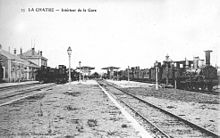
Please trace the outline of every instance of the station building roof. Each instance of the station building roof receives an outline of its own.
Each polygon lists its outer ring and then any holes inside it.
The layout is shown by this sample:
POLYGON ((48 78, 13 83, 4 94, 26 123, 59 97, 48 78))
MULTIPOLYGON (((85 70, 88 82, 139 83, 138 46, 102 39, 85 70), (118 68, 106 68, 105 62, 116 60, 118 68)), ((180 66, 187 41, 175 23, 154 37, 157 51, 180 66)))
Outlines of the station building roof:
POLYGON ((81 66, 83 67, 77 67, 77 69, 80 69, 91 70, 95 69, 95 67, 85 66, 81 66))
POLYGON ((108 67, 101 68, 104 70, 110 70, 119 69, 119 67, 110 66, 108 67))
POLYGON ((8 57, 6 58, 12 60, 12 59, 20 61, 26 61, 17 56, 13 54, 12 54, 9 52, 2 49, 0 49, 0 54, 6 57, 8 57))
POLYGON ((24 60, 17 56, 13 54, 12 54, 9 52, 2 49, 0 49, 0 54, 4 56, 9 60, 12 60, 17 63, 21 63, 27 65, 28 65, 28 61, 24 60))
POLYGON ((2 49, 0 49, 0 55, 1 55, 5 56, 8 60, 12 60, 14 62, 18 64, 22 64, 28 66, 38 68, 39 66, 32 62, 28 60, 21 59, 19 56, 12 54, 9 52, 2 49))
POLYGON ((49 60, 43 56, 42 55, 42 51, 37 52, 36 53, 35 48, 33 48, 23 53, 19 54, 20 57, 23 58, 35 59, 39 59, 40 58, 45 60, 49 60))

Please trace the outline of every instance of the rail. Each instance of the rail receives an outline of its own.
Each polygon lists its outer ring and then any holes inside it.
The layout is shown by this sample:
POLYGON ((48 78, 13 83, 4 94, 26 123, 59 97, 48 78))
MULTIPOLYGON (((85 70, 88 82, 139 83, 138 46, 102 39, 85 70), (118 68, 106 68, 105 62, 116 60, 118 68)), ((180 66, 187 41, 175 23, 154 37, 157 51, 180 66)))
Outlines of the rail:
MULTIPOLYGON (((147 104, 147 105, 152 107, 166 114, 183 122, 189 126, 193 128, 195 128, 201 132, 202 133, 212 137, 220 137, 219 135, 206 129, 191 122, 180 117, 173 114, 172 113, 160 108, 160 107, 157 106, 142 99, 130 93, 129 93, 123 89, 120 88, 116 85, 105 81, 104 83, 102 80, 103 83, 116 89, 134 98, 135 99, 136 99, 142 102, 143 103, 147 104)), ((138 115, 142 117, 140 118, 144 118, 143 116, 134 109, 128 105, 124 102, 123 103, 127 106, 131 109, 131 110, 137 114, 140 114, 138 115)), ((160 127, 158 127, 152 123, 149 123, 156 127, 159 131, 164 132, 158 128, 160 127)), ((165 137, 170 137, 165 133, 163 133, 167 136, 165 137)), ((146 118, 143 120, 147 120, 146 118)), ((100 80, 99 83, 101 83, 100 80)), ((146 121, 149 122, 151 121, 146 121)))

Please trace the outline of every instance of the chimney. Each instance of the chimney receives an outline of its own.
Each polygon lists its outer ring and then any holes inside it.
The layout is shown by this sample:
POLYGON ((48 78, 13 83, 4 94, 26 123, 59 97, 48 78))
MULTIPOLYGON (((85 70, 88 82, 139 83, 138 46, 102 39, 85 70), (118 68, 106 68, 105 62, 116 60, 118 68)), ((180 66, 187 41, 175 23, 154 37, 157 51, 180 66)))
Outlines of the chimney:
POLYGON ((167 63, 169 59, 169 55, 167 53, 166 58, 167 63))
POLYGON ((14 55, 16 55, 16 49, 14 49, 14 55))
POLYGON ((206 65, 210 65, 210 53, 213 51, 211 50, 206 50, 205 52, 204 50, 205 54, 206 60, 205 58, 206 62, 206 65))
POLYGON ((189 67, 189 62, 185 57, 185 68, 188 69, 189 67))
POLYGON ((20 48, 20 55, 24 54, 22 52, 22 48, 20 48))
POLYGON ((42 56, 42 51, 40 51, 40 56, 42 56))
POLYGON ((201 67, 204 65, 204 60, 202 59, 200 59, 198 63, 198 66, 201 67))
POLYGON ((35 48, 32 48, 32 55, 34 55, 35 48))
POLYGON ((193 65, 194 69, 197 69, 198 67, 199 57, 194 57, 193 61, 193 65))

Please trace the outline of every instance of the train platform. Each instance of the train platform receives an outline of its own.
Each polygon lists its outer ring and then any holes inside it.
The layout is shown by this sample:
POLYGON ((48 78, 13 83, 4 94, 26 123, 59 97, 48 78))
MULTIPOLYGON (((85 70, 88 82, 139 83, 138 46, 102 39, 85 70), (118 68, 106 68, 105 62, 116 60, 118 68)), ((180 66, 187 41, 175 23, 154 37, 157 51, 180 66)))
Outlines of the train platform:
POLYGON ((24 85, 31 84, 40 83, 37 81, 26 81, 24 82, 20 82, 6 83, 0 83, 0 88, 8 87, 15 86, 24 85))
POLYGON ((93 138, 91 137, 100 138, 131 138, 152 137, 147 132, 143 132, 142 128, 125 112, 123 108, 116 104, 110 95, 109 95, 100 87, 96 81, 92 80, 88 80, 84 82, 73 82, 70 84, 60 84, 47 90, 41 91, 36 95, 13 103, 2 107, 0 107, 0 137, 54 137, 59 138, 63 137, 86 138, 93 138))

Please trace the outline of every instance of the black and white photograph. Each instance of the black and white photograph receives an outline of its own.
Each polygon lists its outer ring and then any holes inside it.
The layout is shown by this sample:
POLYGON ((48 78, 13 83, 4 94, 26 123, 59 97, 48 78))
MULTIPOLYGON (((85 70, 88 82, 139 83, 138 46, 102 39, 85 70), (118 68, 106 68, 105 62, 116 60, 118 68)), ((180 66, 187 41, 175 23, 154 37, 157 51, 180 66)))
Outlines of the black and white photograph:
POLYGON ((220 137, 220 34, 220 0, 214 0, 89 0, 0 0, 0 138, 216 138, 220 137))

